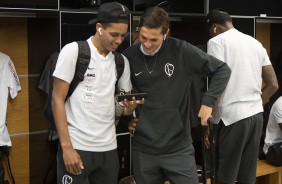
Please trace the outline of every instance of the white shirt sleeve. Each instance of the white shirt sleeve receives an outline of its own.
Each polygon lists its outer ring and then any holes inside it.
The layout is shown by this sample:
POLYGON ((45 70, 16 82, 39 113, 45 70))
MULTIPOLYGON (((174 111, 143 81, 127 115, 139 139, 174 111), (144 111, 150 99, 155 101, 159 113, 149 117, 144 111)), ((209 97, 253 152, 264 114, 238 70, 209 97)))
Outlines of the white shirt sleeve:
POLYGON ((263 54, 262 58, 263 56, 262 65, 263 66, 271 65, 271 61, 270 61, 269 57, 265 48, 264 47, 262 52, 263 54))
POLYGON ((7 65, 5 66, 9 67, 5 70, 7 70, 6 76, 7 82, 7 86, 9 89, 10 95, 13 100, 17 95, 19 90, 20 91, 21 90, 20 81, 17 74, 16 70, 12 61, 10 60, 9 60, 7 65))
POLYGON ((124 70, 122 76, 121 76, 119 81, 118 82, 118 86, 119 88, 125 90, 123 91, 128 92, 132 90, 132 84, 130 78, 130 68, 128 59, 124 56, 123 55, 124 61, 124 70))
POLYGON ((277 104, 275 104, 275 106, 273 110, 274 118, 275 118, 275 122, 279 123, 277 124, 282 123, 282 97, 281 97, 277 100, 277 104))
POLYGON ((71 83, 75 73, 76 64, 78 55, 78 45, 75 41, 64 46, 60 52, 56 66, 53 76, 54 76, 69 83, 71 83))
POLYGON ((213 56, 222 61, 225 61, 224 54, 224 50, 221 46, 211 39, 212 40, 209 40, 207 47, 207 53, 213 56))

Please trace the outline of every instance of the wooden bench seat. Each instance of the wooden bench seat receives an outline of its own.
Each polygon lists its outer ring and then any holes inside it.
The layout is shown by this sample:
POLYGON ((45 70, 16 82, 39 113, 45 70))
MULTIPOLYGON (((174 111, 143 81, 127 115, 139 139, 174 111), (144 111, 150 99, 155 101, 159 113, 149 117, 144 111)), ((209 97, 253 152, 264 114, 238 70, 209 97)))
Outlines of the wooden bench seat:
POLYGON ((282 167, 278 167, 273 165, 268 164, 266 160, 259 160, 257 164, 257 169, 256 173, 257 179, 256 184, 282 184, 282 167))
MULTIPOLYGON (((268 164, 266 160, 258 160, 257 167, 256 175, 257 179, 256 180, 256 184, 282 184, 282 167, 279 167, 268 164)), ((207 184, 210 184, 210 180, 209 181, 208 179, 207 184)), ((165 184, 169 184, 168 180, 167 182, 166 180, 165 184)))

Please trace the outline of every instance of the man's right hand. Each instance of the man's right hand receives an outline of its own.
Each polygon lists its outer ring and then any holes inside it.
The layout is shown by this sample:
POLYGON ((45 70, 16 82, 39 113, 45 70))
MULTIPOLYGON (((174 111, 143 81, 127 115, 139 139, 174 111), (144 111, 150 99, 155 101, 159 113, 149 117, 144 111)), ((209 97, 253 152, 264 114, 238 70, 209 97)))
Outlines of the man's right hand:
POLYGON ((135 132, 138 121, 138 120, 139 119, 136 118, 132 119, 129 123, 128 127, 130 136, 133 137, 135 132))
POLYGON ((72 148, 67 148, 63 149, 63 159, 65 164, 66 170, 70 173, 74 175, 78 175, 81 174, 82 170, 83 169, 84 169, 82 160, 81 160, 80 156, 77 152, 77 151, 72 148))

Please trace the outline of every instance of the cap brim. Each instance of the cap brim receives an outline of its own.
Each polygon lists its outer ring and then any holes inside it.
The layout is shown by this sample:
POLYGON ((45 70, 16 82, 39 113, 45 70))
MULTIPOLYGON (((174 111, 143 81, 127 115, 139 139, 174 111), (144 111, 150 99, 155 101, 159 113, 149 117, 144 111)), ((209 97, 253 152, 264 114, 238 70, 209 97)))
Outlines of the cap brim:
POLYGON ((93 24, 97 23, 97 19, 91 19, 93 20, 89 20, 88 24, 92 25, 93 24))

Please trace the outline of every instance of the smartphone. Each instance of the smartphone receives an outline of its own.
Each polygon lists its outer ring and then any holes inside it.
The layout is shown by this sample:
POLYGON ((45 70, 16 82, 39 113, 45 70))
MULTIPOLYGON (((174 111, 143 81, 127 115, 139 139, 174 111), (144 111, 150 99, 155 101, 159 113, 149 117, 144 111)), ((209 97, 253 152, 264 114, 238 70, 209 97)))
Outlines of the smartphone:
POLYGON ((129 94, 117 95, 116 97, 118 102, 120 102, 124 100, 125 99, 129 100, 127 101, 132 101, 132 97, 135 97, 136 100, 143 100, 141 99, 146 98, 147 94, 148 93, 132 93, 134 94, 129 94))

